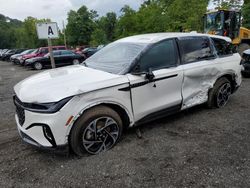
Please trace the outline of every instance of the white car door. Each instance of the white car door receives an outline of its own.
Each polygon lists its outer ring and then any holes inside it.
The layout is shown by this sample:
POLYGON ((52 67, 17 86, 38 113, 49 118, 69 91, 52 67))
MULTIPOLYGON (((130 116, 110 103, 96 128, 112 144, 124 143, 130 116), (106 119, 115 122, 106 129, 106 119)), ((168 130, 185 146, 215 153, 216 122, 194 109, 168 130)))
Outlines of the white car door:
POLYGON ((219 67, 217 64, 217 57, 213 48, 212 47, 211 40, 207 37, 185 37, 179 39, 179 43, 182 53, 182 58, 184 75, 182 92, 183 98, 183 104, 182 109, 186 109, 199 104, 205 103, 208 99, 208 95, 209 89, 213 87, 213 83, 214 83, 217 77, 220 72, 219 67))
POLYGON ((137 75, 132 73, 127 75, 130 82, 131 94, 133 110, 135 122, 139 121, 142 122, 148 121, 160 116, 168 115, 170 113, 180 110, 182 102, 182 95, 181 93, 183 77, 183 71, 179 63, 179 57, 178 53, 175 39, 168 39, 170 40, 165 40, 154 45, 141 57, 137 65, 137 70, 139 66, 139 72, 150 72, 151 68, 154 76, 155 77, 151 79, 145 78, 145 74, 137 75))

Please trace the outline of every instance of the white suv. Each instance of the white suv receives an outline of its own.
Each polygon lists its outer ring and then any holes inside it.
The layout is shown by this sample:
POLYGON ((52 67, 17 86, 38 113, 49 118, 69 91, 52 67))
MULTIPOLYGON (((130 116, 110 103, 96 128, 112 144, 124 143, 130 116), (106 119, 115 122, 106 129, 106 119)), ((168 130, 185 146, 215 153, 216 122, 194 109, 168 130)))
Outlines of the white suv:
POLYGON ((45 71, 23 80, 14 87, 15 92, 14 101, 16 108, 16 120, 19 132, 24 141, 43 148, 59 148, 63 146, 70 146, 75 153, 80 156, 85 153, 96 154, 108 150, 116 144, 121 136, 123 129, 141 124, 206 102, 209 107, 222 107, 227 103, 230 96, 241 85, 241 78, 240 55, 230 50, 230 39, 226 38, 192 33, 157 33, 128 37, 109 44, 80 65, 45 71), (218 52, 225 48, 224 53, 218 52))

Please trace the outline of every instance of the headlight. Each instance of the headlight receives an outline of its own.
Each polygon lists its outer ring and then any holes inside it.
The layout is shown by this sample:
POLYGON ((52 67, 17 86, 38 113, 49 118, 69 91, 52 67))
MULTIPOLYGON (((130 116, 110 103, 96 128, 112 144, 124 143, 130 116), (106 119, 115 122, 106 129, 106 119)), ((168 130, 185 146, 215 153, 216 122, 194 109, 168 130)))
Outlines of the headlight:
POLYGON ((47 103, 24 103, 19 100, 15 95, 14 98, 14 103, 17 105, 21 105, 24 109, 32 112, 45 113, 54 113, 58 111, 67 103, 73 98, 73 96, 69 97, 68 97, 57 102, 47 103))

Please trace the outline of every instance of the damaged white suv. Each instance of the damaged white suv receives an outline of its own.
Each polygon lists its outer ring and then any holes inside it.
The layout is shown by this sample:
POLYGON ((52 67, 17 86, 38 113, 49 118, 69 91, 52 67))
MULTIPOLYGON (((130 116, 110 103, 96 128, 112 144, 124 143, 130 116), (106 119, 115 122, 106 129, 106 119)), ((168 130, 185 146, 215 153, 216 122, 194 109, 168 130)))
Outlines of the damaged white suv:
POLYGON ((221 37, 212 38, 208 35, 189 33, 156 33, 129 37, 117 41, 110 44, 85 61, 82 65, 71 66, 42 72, 26 79, 17 84, 14 88, 15 93, 14 100, 16 107, 16 120, 19 132, 24 141, 43 148, 59 148, 63 146, 70 146, 75 153, 81 156, 85 153, 96 154, 108 150, 116 144, 125 128, 135 126, 206 102, 209 107, 223 107, 228 101, 231 94, 235 92, 241 83, 241 69, 240 64, 241 58, 239 54, 235 53, 226 46, 230 44, 230 39, 221 37), (224 42, 225 53, 218 53, 222 49, 215 50, 224 42))

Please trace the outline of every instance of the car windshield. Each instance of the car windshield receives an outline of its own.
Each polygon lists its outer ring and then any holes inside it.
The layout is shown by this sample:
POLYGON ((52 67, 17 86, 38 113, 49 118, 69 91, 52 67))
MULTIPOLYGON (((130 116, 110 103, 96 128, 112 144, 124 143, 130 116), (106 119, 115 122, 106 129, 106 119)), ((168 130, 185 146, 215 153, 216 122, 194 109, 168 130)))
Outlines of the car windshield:
POLYGON ((22 52, 21 55, 25 55, 30 53, 34 51, 32 50, 26 50, 22 52))
POLYGON ((222 29, 222 25, 221 14, 217 12, 215 13, 211 13, 206 15, 206 24, 205 22, 206 26, 205 31, 206 33, 213 30, 216 31, 218 31, 222 29))
POLYGON ((35 50, 30 54, 34 54, 38 53, 39 49, 37 49, 35 50))
POLYGON ((108 45, 100 50, 92 56, 86 60, 85 60, 84 64, 88 67, 104 71, 115 74, 124 74, 126 71, 130 66, 134 60, 145 48, 147 44, 141 44, 122 42, 115 42, 108 45))

